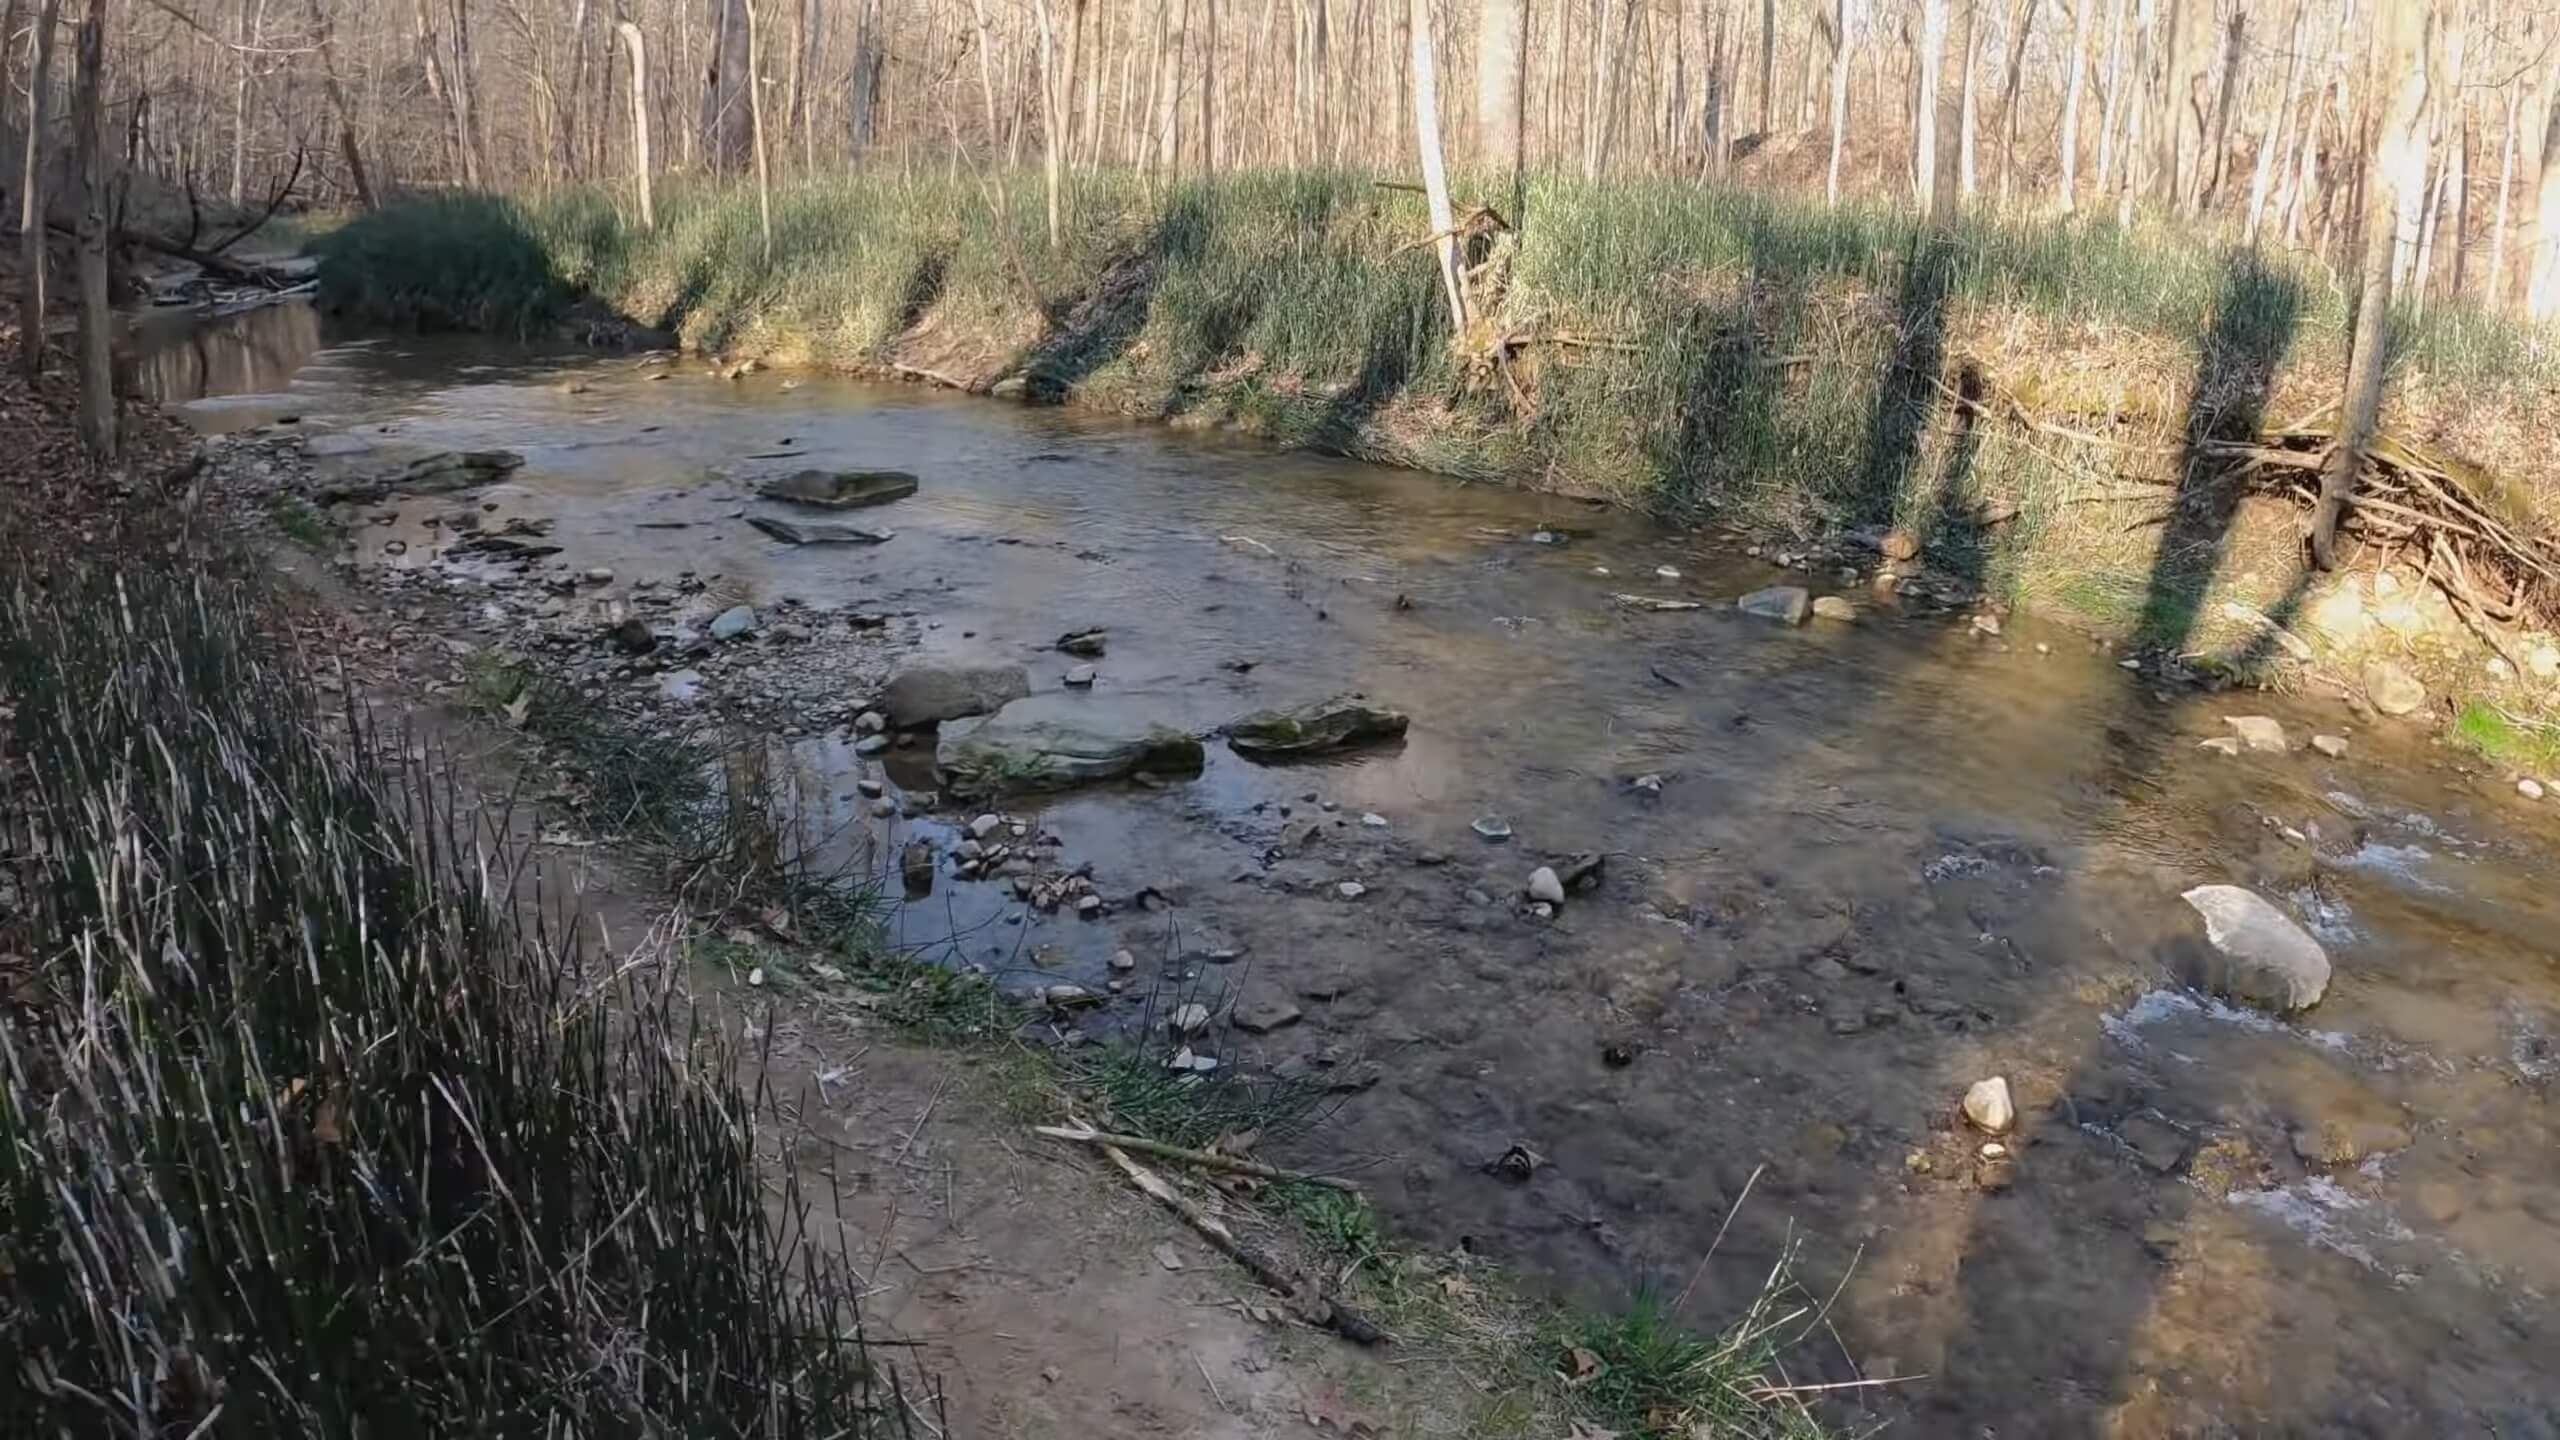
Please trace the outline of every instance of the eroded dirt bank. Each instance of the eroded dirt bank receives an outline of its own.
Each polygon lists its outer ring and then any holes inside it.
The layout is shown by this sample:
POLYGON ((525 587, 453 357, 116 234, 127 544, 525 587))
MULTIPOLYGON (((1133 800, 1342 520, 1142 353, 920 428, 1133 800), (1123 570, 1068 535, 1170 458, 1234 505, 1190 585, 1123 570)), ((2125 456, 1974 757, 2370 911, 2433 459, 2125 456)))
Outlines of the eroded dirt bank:
POLYGON ((1922 1433, 2532 1433, 2558 1424, 2541 1374, 2560 1231, 2550 1102, 2560 1010, 2547 867, 2552 812, 2405 726, 2328 696, 2215 695, 2136 669, 2079 637, 1980 609, 1952 576, 1875 601, 1872 556, 1754 557, 1561 501, 851 382, 705 376, 380 344, 326 353, 268 400, 226 402, 232 421, 300 417, 224 450, 219 483, 316 502, 414 454, 508 448, 526 462, 500 481, 428 497, 359 488, 311 539, 355 574, 382 635, 459 693, 484 652, 511 651, 645 726, 717 709, 792 744, 811 799, 873 865, 924 841, 937 879, 893 934, 1023 991, 1075 984, 1110 1002, 1053 1023, 1101 1037, 1149 1028, 1177 1001, 1256 1015, 1199 1047, 1227 1065, 1292 1070, 1340 1092, 1319 1158, 1356 1165, 1399 1231, 1515 1263, 1562 1291, 1604 1299, 1653 1282, 1713 1321, 1795 1244, 1839 1335, 1795 1380, 1925 1377, 1855 1396, 1922 1433), (1356 688, 1411 714, 1403 742, 1305 766, 1256 766, 1213 741, 1199 778, 999 804, 1090 880, 1099 913, 1049 912, 953 867, 976 807, 942 804, 922 739, 869 754, 860 722, 895 669, 921 663, 1018 666, 1043 698, 1094 664, 1093 706, 1208 732, 1247 711, 1356 688), (2283 1021, 2191 991, 2201 939, 2179 892, 2214 881, 2271 896, 2324 942, 2337 974, 2317 1009, 2283 1021), (806 464, 916 470, 920 494, 853 518, 897 533, 878 545, 792 547, 749 525, 761 479, 806 464), (1849 598, 1858 618, 1785 627, 1736 612, 1734 596, 1777 583, 1849 598), (2020 1119, 1994 1162, 1955 1112, 1968 1084, 2005 1075, 2020 1119), (1522 894, 1532 869, 1599 855, 1597 882, 1541 917, 1522 894), (2284 753, 2203 749, 2246 714, 2284 726, 2284 753), (1058 653, 1059 636, 1107 629, 1099 660, 1058 653), (558 550, 506 557, 473 535, 558 550))

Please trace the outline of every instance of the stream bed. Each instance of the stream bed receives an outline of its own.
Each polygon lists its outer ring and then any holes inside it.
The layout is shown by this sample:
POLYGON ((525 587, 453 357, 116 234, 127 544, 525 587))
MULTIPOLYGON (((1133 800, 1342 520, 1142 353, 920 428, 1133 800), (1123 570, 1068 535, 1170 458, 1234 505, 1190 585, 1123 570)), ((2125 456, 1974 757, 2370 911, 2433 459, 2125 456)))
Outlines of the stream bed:
MULTIPOLYGON (((1249 764, 1213 740, 1197 780, 1088 790, 1012 806, 1091 868, 1102 918, 1027 910, 1002 883, 943 879, 893 921, 901 939, 1041 981, 1104 988, 1123 949, 1140 960, 1121 1012, 1182 993, 1297 1016, 1214 1040, 1224 1063, 1283 1067, 1340 1090, 1329 1122, 1294 1158, 1354 1170, 1400 1237, 1473 1249, 1583 1302, 1692 1290, 1686 1318, 1712 1328, 1739 1313, 1785 1250, 1828 1316, 1789 1359, 1797 1383, 1895 1382, 1842 1390, 1836 1409, 1915 1435, 2560 1435, 2560 1142, 2551 1105, 2560 1077, 2560 805, 2532 803, 2420 730, 2316 699, 2164 688, 2088 638, 2020 616, 1986 634, 1961 611, 1899 612, 1826 572, 1805 575, 1621 512, 1113 419, 811 374, 715 378, 700 366, 404 336, 333 336, 308 310, 281 305, 134 355, 140 385, 211 431, 290 422, 334 457, 506 448, 526 459, 483 503, 545 520, 558 574, 611 571, 576 601, 593 606, 681 578, 817 632, 776 692, 808 713, 775 721, 876 856, 953 837, 954 816, 873 817, 852 782, 930 787, 927 751, 893 748, 873 772, 843 725, 867 694, 811 695, 828 644, 895 647, 891 659, 1022 664, 1041 693, 1082 662, 1053 648, 1065 631, 1108 629, 1090 702, 1205 730, 1253 709, 1356 690, 1412 715, 1402 743, 1301 766, 1249 764), (2202 931, 2180 892, 2217 881, 2247 886, 2288 908, 2327 948, 2336 977, 2316 1009, 2282 1020, 2189 990, 2202 931), (845 518, 896 530, 879 546, 790 548, 748 525, 757 479, 805 464, 915 471, 920 494, 845 518), (1733 596, 1779 582, 1851 594, 1861 618, 1789 628, 1735 612, 1733 596), (1530 869, 1587 851, 1606 857, 1598 887, 1540 919, 1520 899, 1530 869), (1990 1074, 2018 1098, 2009 1156, 1986 1163, 1957 1102, 1990 1074), (2199 746, 2251 713, 2283 723, 2291 752, 2226 756, 2199 746), (898 617, 857 637, 827 623, 849 611, 898 617), (1615 602, 1626 592, 1704 605, 1660 614, 1615 602)), ((447 565, 429 502, 358 536, 370 564, 447 565)))

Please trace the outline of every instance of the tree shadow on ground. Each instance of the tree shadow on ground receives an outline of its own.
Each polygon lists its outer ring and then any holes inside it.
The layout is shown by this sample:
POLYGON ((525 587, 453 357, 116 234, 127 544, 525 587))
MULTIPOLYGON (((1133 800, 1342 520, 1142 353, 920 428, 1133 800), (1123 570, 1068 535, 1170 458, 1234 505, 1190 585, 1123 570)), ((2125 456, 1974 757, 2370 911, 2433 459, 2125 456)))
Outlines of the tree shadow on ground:
MULTIPOLYGON (((2105 1434, 2161 1404, 2162 1368, 2189 1362, 2145 1351, 2167 1289, 2170 1262, 2189 1233, 2199 1190, 2184 1181, 2211 1137, 2211 1116, 2183 1112, 2169 1088, 2151 1086, 2101 1026, 2087 1026, 2077 1061, 2038 1114, 2020 1105, 2021 1136, 2011 1138, 2029 1177, 2072 1170, 2074 1183, 2106 1166, 2150 1177, 2138 1184, 2072 1183, 2078 1212, 2058 1215, 2056 1203, 2025 1207, 1992 1192, 1975 1198, 1954 1279, 1961 1296, 1940 1394, 1919 1400, 1922 1416, 1944 1404, 1944 1419, 1982 1412, 1989 1386, 2032 1376, 2046 1414, 2058 1406, 2088 1417, 2087 1426, 2066 1433, 2105 1434), (2071 1310, 2068 1340, 2031 1353, 1997 1356, 2019 1373, 1992 1379, 1995 1352, 2043 1329, 2023 1322, 2018 1298, 2059 1291, 2088 1297, 2071 1310)), ((2177 493, 2150 572, 2141 639, 2170 657, 2182 653, 2199 628, 2198 608, 2220 565, 2245 484, 2214 443, 2255 438, 2275 373, 2290 346, 2301 311, 2298 289, 2245 254, 2230 259, 2189 397, 2177 493)), ((2133 678, 2117 700, 2090 782, 2115 807, 2131 808, 2160 799, 2174 746, 2187 743, 2177 721, 2192 694, 2133 678)), ((2200 958, 2171 943, 2176 953, 2153 954, 2181 984, 2196 979, 2200 958)), ((2306 582, 2298 581, 2271 617, 2280 625, 2291 619, 2306 582)), ((2027 1005, 2069 1006, 2056 977, 2027 1005)), ((2276 643, 2270 630, 2250 640, 2243 657, 2276 643)))
POLYGON ((1095 282, 1081 294, 1045 304, 1042 332, 1006 369, 1024 378, 1032 399, 1061 401, 1103 368, 1126 356, 1146 327, 1168 268, 1196 261, 1208 241, 1212 220, 1204 192, 1192 187, 1175 196, 1144 238, 1102 266, 1095 282))

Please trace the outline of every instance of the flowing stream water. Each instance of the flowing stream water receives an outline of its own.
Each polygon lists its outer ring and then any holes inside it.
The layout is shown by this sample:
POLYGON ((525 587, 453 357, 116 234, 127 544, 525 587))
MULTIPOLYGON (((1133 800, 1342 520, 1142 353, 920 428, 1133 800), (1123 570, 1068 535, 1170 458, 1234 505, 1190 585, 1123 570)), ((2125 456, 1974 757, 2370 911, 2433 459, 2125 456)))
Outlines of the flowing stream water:
MULTIPOLYGON (((1227 1063, 1288 1065, 1345 1087, 1332 1119, 1291 1158, 1355 1167, 1398 1235, 1490 1255, 1586 1303, 1686 1292, 1692 1324, 1730 1320, 1790 1246, 1803 1287, 1830 1308, 1788 1368, 1804 1384, 1896 1379, 1838 1400, 1913 1435, 2560 1435, 2560 1131, 2560 893, 2550 861, 2560 819, 2411 726, 2361 720, 2334 702, 2162 689, 2083 636, 2018 618, 1990 637, 1953 618, 1868 606, 1859 623, 1785 628, 1735 613, 1736 593, 1805 578, 1628 514, 1174 430, 831 377, 647 378, 626 359, 394 336, 329 337, 309 310, 276 306, 138 349, 140 385, 215 430, 279 420, 372 443, 521 451, 508 503, 552 517, 560 564, 634 577, 694 570, 752 602, 915 612, 924 656, 1026 664, 1044 692, 1076 661, 1049 648, 1061 631, 1109 627, 1093 702, 1205 727, 1257 707, 1357 689, 1413 715, 1404 743, 1316 766, 1256 767, 1215 744, 1197 781, 1061 795, 1037 810, 1108 897, 1161 896, 1094 921, 1026 913, 999 884, 946 883, 896 921, 904 936, 1100 989, 1116 949, 1146 957, 1138 979, 1300 1007, 1296 1024, 1216 1042, 1227 1063), (2318 1008, 2282 1021, 2189 990, 2201 930, 2179 892, 2208 881, 2248 885, 2292 910, 2328 948, 2337 976, 2318 1008), (788 549, 745 525, 754 477, 802 458, 920 473, 921 494, 851 518, 897 529, 881 547, 788 549), (1530 867, 1575 851, 1605 854, 1604 884, 1540 921, 1518 903, 1530 867), (1997 1073, 2019 1097, 2008 1160, 1986 1165, 1956 1106, 1969 1083, 1997 1073), (2294 751, 2229 758, 2197 747, 2235 713, 2275 716, 2294 751), (1707 601, 1687 614, 1628 610, 1616 592, 1707 601), (1525 1180, 1491 1163, 1517 1144, 1543 1160, 1525 1180), (2343 758, 2309 749, 2315 731, 2350 738, 2343 758), (1472 832, 1489 815, 1514 828, 1503 845, 1472 832)), ((842 732, 802 747, 848 775, 857 764, 842 732)), ((925 786, 924 761, 891 751, 890 779, 925 786)), ((945 823, 889 821, 888 844, 945 823)))

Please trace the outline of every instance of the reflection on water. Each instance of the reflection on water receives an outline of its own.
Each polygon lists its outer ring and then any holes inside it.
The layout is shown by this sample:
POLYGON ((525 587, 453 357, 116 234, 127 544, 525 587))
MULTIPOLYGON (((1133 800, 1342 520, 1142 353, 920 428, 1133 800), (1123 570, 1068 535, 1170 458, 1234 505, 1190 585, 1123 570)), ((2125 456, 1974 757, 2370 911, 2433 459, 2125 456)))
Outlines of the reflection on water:
POLYGON ((282 392, 322 345, 322 322, 317 308, 297 299, 210 320, 176 313, 148 313, 137 323, 123 359, 125 390, 166 406, 212 398, 282 392))
MULTIPOLYGON (((1197 782, 1045 802, 1038 819, 1111 897, 1172 897, 1089 921, 1029 914, 1002 886, 945 881, 893 927, 993 966, 1100 987, 1116 949, 1144 957, 1136 980, 1287 999, 1307 1015, 1263 1038, 1220 1037, 1236 1061, 1369 1057, 1384 1076, 1337 1115, 1323 1143, 1382 1161, 1362 1178, 1406 1234, 1486 1251, 1597 1301, 1666 1273, 1677 1291, 1721 1233, 1693 1319, 1727 1319, 1794 1236, 1840 1335, 1800 1358, 1806 1382, 1922 1372, 1925 1382, 1852 1396, 1919 1435, 2558 1433, 2541 1364, 2560 1344, 2546 1298, 2560 1287, 2560 1137, 2549 1110, 2560 1021, 2560 898, 2549 882, 2549 825, 2455 771, 2424 736, 2304 701, 2158 691, 2082 638, 2021 621, 1989 640, 1944 619, 1869 608, 1861 623, 1783 630, 1719 603, 1770 582, 1812 583, 1619 513, 1201 436, 819 376, 714 377, 456 339, 323 337, 310 311, 278 306, 144 358, 158 395, 257 397, 192 407, 207 426, 284 407, 363 446, 519 450, 528 464, 480 503, 548 521, 560 571, 610 570, 572 604, 610 603, 690 569, 730 601, 905 613, 928 655, 1026 664, 1038 690, 1059 688, 1062 630, 1108 627, 1100 696, 1218 715, 1358 688, 1414 714, 1405 745, 1323 768, 1265 769, 1216 748, 1197 782), (2338 969, 2327 1000, 2300 1024, 2263 1022, 2177 991, 2195 926, 2177 893, 2206 880, 2250 884, 2316 923, 2338 969), (882 547, 789 549, 744 524, 763 474, 809 463, 916 470, 923 492, 875 514, 898 534, 882 547), (2353 755, 2219 758, 2194 747, 2240 712, 2353 733, 2353 755), (1531 865, 1585 850, 1608 856, 1605 886, 1540 922, 1512 903, 1531 865), (2021 1113, 2006 1164, 1984 1168, 1953 1107, 1968 1083, 2005 1074, 2021 1113), (1525 1184, 1488 1175, 1483 1163, 1517 1142, 1552 1162, 1525 1184), (1716 603, 1688 615, 1631 612, 1609 598, 1628 590, 1716 603), (1488 846, 1467 827, 1485 813, 1509 817, 1516 841, 1488 846)), ((366 517, 366 557, 421 567, 440 543, 447 499, 366 517)), ((822 772, 854 765, 833 734, 801 747, 822 772)), ((912 753, 889 779, 930 784, 912 753)), ((848 776, 820 793, 857 811, 848 776)))

